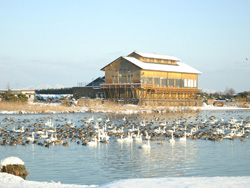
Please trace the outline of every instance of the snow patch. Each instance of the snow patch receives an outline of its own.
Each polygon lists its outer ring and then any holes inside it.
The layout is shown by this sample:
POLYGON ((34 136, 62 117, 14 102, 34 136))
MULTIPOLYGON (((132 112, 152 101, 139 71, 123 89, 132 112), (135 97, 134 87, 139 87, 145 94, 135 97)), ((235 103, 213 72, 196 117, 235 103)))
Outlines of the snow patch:
POLYGON ((0 170, 3 166, 12 165, 24 165, 25 164, 20 158, 16 157, 8 157, 2 160, 1 161, 0 166, 0 170))

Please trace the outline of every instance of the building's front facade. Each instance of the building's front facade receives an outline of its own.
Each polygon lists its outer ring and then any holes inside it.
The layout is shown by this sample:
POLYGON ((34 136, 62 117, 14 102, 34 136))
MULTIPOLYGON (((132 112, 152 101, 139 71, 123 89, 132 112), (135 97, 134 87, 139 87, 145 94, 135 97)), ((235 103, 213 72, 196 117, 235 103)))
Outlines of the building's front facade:
POLYGON ((201 92, 198 88, 198 75, 202 73, 182 62, 178 58, 171 56, 138 52, 134 52, 126 56, 120 57, 103 68, 101 70, 105 71, 105 84, 100 85, 104 92, 104 96, 106 99, 123 100, 136 100, 140 101, 151 100, 193 100, 197 99, 197 94, 201 92))

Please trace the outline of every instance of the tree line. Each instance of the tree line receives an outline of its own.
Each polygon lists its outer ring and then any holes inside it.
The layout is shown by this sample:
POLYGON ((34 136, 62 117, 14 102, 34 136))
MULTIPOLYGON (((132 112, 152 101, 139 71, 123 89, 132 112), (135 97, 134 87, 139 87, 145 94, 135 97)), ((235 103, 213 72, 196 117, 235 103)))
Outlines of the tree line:
POLYGON ((36 94, 73 94, 73 88, 63 88, 59 89, 49 89, 35 90, 36 94))

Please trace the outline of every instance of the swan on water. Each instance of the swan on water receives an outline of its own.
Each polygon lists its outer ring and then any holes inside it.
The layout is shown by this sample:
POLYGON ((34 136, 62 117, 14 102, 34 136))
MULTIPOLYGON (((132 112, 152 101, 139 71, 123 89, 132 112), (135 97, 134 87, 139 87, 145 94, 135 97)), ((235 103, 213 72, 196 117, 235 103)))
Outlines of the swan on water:
POLYGON ((184 132, 184 136, 178 139, 181 141, 186 141, 186 132, 184 132))
POLYGON ((149 139, 147 139, 147 144, 143 144, 139 146, 138 147, 138 148, 143 149, 150 149, 151 148, 150 141, 150 136, 148 137, 149 139))
POLYGON ((120 138, 117 138, 116 141, 120 143, 123 143, 124 139, 123 140, 123 135, 120 135, 120 138))
POLYGON ((43 139, 48 138, 48 132, 46 130, 45 134, 40 135, 40 139, 41 137, 43 139))
POLYGON ((173 130, 169 130, 170 133, 171 131, 171 139, 168 141, 171 143, 175 143, 175 140, 173 134, 174 131, 173 130))
POLYGON ((36 133, 32 132, 32 136, 31 137, 27 137, 27 141, 35 142, 34 141, 34 134, 36 133))
POLYGON ((92 146, 96 146, 98 142, 97 141, 96 135, 94 138, 92 138, 88 143, 87 141, 87 145, 92 146))
POLYGON ((127 137, 125 139, 124 137, 124 142, 133 142, 133 137, 132 139, 133 133, 128 133, 127 137))

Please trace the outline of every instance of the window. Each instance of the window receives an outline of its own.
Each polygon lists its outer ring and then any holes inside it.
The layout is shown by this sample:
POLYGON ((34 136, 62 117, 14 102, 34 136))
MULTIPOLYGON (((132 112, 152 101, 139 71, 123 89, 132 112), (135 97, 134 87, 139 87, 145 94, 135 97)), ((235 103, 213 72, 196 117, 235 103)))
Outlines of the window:
POLYGON ((187 79, 184 79, 184 87, 188 87, 188 83, 187 79))
POLYGON ((190 87, 192 87, 193 89, 194 85, 193 79, 190 79, 190 87))
POLYGON ((188 79, 188 87, 191 87, 191 81, 192 80, 188 79))
POLYGON ((129 79, 128 83, 133 83, 133 75, 131 74, 129 78, 127 79, 129 79))
POLYGON ((181 87, 181 80, 179 79, 175 79, 175 87, 179 87, 177 88, 181 87))
POLYGON ((184 87, 184 79, 181 79, 181 87, 184 87))
POLYGON ((168 80, 168 86, 170 87, 174 87, 174 79, 170 78, 168 80))
POLYGON ((152 77, 148 77, 148 84, 152 84, 152 77))
POLYGON ((166 87, 167 85, 167 79, 165 78, 161 78, 161 87, 166 87))
POLYGON ((194 86, 196 89, 197 85, 197 80, 194 80, 194 86))
POLYGON ((159 78, 154 78, 154 85, 158 87, 159 87, 159 78))

